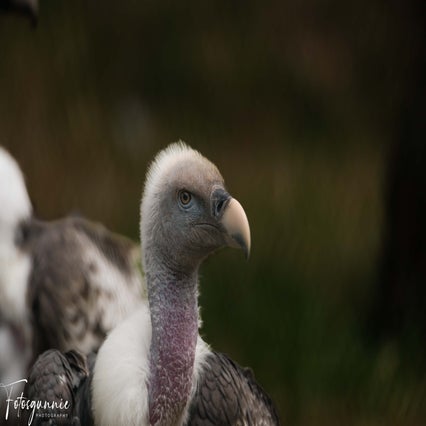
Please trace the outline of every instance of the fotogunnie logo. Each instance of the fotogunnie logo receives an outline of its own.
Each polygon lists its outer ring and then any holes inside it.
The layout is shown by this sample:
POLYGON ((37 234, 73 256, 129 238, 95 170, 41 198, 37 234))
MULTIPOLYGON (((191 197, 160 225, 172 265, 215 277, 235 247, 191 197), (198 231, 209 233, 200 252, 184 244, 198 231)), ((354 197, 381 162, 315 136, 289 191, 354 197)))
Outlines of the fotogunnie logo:
MULTIPOLYGON (((27 383, 28 379, 21 379, 14 382, 7 384, 0 383, 0 391, 4 390, 6 406, 4 415, 6 420, 13 416, 13 413, 16 413, 16 418, 22 418, 25 412, 29 413, 28 424, 30 426, 34 418, 34 417, 53 418, 64 418, 68 417, 68 410, 70 409, 71 405, 69 401, 64 401, 61 397, 60 401, 31 400, 24 396, 24 392, 22 390, 20 394, 16 393, 15 387, 19 385, 23 385, 27 383)), ((3 392, 0 392, 0 403, 3 398, 3 392)), ((1 417, 4 413, 0 413, 1 417)))

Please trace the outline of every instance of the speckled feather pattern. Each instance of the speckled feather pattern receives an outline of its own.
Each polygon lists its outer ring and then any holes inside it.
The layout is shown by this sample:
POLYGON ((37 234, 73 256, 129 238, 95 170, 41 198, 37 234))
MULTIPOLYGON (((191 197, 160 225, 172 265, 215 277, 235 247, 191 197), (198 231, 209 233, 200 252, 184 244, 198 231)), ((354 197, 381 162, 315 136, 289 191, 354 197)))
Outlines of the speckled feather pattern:
POLYGON ((33 357, 50 348, 56 348, 62 350, 76 349, 86 354, 97 350, 110 330, 136 309, 143 297, 143 281, 137 262, 140 250, 131 242, 110 232, 101 226, 77 217, 70 217, 59 221, 47 223, 33 221, 27 224, 30 237, 26 247, 33 257, 33 264, 30 280, 28 299, 33 321, 33 357))

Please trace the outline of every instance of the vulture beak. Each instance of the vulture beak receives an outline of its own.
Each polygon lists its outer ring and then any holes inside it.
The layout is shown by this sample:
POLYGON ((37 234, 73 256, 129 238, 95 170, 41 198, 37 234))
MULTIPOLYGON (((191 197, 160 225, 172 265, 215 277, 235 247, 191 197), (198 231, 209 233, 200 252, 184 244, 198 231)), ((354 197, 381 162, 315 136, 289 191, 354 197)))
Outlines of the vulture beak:
POLYGON ((227 241, 230 247, 241 248, 244 252, 247 260, 250 253, 251 241, 249 223, 245 211, 239 202, 235 198, 230 197, 224 209, 222 217, 220 221, 222 224, 227 234, 227 241))

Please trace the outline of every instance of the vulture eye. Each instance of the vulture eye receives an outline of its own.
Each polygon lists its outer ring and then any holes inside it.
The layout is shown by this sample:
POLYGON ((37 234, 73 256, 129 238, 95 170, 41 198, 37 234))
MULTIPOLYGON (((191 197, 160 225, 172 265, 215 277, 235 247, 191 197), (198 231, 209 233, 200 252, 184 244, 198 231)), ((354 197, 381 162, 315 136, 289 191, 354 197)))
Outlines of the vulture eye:
POLYGON ((179 196, 179 200, 182 206, 184 207, 188 207, 190 203, 192 198, 191 194, 187 191, 180 191, 179 196))

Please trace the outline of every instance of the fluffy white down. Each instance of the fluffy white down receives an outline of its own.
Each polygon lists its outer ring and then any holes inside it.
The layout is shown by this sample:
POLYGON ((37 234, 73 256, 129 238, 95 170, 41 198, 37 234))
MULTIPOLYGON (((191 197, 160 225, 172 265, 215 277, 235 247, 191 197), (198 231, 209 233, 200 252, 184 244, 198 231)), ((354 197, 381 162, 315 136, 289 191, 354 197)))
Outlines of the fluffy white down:
MULTIPOLYGON (((197 162, 206 168, 214 168, 219 176, 221 176, 215 165, 205 158, 202 154, 188 146, 183 141, 179 141, 170 145, 159 153, 149 167, 146 178, 144 189, 144 194, 141 205, 141 233, 144 234, 144 223, 150 222, 146 219, 155 211, 155 201, 159 192, 163 191, 164 180, 167 179, 167 173, 175 167, 175 165, 189 160, 197 162)), ((141 238, 142 244, 145 244, 145 239, 141 238)))
POLYGON ((13 227, 21 220, 30 216, 32 211, 31 203, 28 194, 23 175, 16 161, 5 149, 0 146, 0 227, 7 225, 13 227))
POLYGON ((28 276, 30 269, 30 258, 16 247, 15 243, 17 224, 31 215, 32 209, 22 173, 17 163, 13 158, 4 148, 0 147, 0 262, 0 309, 3 315, 15 321, 22 321, 25 310, 25 298, 28 276))
MULTIPOLYGON (((26 254, 16 249, 0 255, 0 311, 3 316, 9 320, 23 324, 27 322, 26 291, 27 293, 28 279, 31 268, 31 258, 26 254)), ((0 239, 3 237, 0 234, 0 239)))
POLYGON ((195 160, 204 163, 211 164, 202 154, 188 146, 183 141, 179 141, 170 145, 161 151, 155 158, 148 170, 144 190, 144 200, 153 200, 152 195, 156 193, 159 186, 163 183, 164 177, 167 173, 168 170, 172 170, 176 164, 183 162, 187 159, 195 160))
MULTIPOLYGON (((112 331, 100 349, 97 357, 92 385, 93 407, 95 422, 96 426, 149 426, 148 417, 148 396, 147 383, 149 371, 149 363, 148 359, 151 336, 151 324, 148 305, 144 304, 132 315, 112 331)), ((193 391, 196 387, 197 379, 203 367, 206 357, 210 351, 208 345, 198 336, 194 369, 193 391)))

